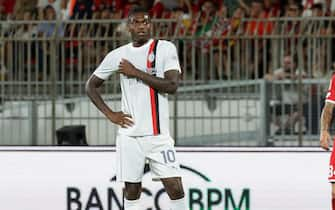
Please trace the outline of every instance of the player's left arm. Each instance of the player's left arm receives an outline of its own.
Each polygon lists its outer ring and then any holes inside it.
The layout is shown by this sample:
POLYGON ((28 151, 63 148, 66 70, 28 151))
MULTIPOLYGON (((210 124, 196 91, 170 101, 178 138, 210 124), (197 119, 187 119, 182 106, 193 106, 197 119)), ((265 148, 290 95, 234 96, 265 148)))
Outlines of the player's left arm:
POLYGON ((129 77, 134 77, 141 80, 148 85, 153 88, 161 92, 165 93, 174 94, 177 90, 179 83, 179 71, 175 69, 171 69, 164 72, 164 78, 157 77, 149 74, 138 69, 131 64, 128 60, 124 59, 121 60, 119 67, 119 72, 129 77))

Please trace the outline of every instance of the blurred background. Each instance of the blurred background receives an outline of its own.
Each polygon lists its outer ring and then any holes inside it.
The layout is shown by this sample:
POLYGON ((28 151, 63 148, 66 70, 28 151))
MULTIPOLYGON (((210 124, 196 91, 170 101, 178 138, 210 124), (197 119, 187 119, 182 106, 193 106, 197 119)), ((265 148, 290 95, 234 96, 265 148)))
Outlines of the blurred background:
MULTIPOLYGON (((177 146, 255 146, 268 147, 291 146, 319 146, 319 119, 331 76, 335 67, 335 1, 329 0, 211 0, 18 0, 0 0, 0 145, 114 145, 117 127, 108 121, 89 100, 85 93, 85 82, 107 53, 130 40, 126 28, 126 18, 130 9, 139 5, 148 8, 153 18, 153 28, 152 33, 154 38, 170 40, 176 44, 182 69, 181 82, 177 95, 170 95, 170 119, 171 135, 175 138, 177 146)), ((119 75, 115 74, 107 81, 102 89, 104 98, 113 109, 120 109, 120 98, 119 75)))

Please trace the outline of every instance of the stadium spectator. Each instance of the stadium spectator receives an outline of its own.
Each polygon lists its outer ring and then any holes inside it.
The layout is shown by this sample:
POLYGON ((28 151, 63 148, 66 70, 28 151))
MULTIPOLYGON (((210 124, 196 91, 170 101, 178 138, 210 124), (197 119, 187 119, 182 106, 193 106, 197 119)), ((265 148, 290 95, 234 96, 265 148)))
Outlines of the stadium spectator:
POLYGON ((208 0, 203 2, 200 13, 195 17, 193 19, 193 28, 191 28, 191 35, 198 37, 197 42, 194 47, 196 47, 197 58, 198 56, 197 62, 198 62, 197 66, 196 79, 206 80, 210 79, 211 73, 208 68, 208 64, 209 58, 210 53, 209 53, 211 41, 208 37, 211 37, 212 33, 213 26, 215 22, 215 16, 216 12, 215 7, 216 9, 214 2, 208 0))
POLYGON ((57 18, 55 9, 50 5, 47 5, 43 10, 43 20, 49 21, 48 22, 40 23, 37 29, 39 37, 40 36, 50 37, 54 35, 61 36, 61 38, 64 34, 64 28, 62 24, 60 25, 58 25, 54 22, 50 22, 51 21, 55 21, 56 19, 57 18))
MULTIPOLYGON (((21 67, 20 71, 24 72, 24 78, 27 80, 33 80, 39 77, 35 74, 28 74, 28 69, 30 66, 30 70, 34 73, 38 73, 36 71, 35 65, 37 61, 36 58, 36 49, 38 45, 36 40, 35 42, 34 38, 37 36, 38 33, 36 24, 32 23, 29 21, 36 20, 37 16, 37 10, 30 11, 28 10, 24 12, 23 16, 23 20, 26 21, 24 24, 20 24, 18 28, 17 28, 15 32, 15 36, 22 40, 28 40, 28 42, 18 42, 13 45, 18 47, 17 50, 18 50, 17 55, 21 55, 20 56, 23 60, 24 65, 21 67)), ((20 65, 18 65, 18 68, 20 68, 20 65)))
POLYGON ((131 10, 136 7, 141 6, 141 1, 139 0, 128 0, 126 4, 124 5, 122 13, 122 17, 125 18, 126 18, 131 10))
POLYGON ((42 20, 43 18, 43 9, 47 6, 52 6, 54 9, 56 13, 57 18, 60 19, 62 18, 62 6, 66 0, 38 0, 37 9, 38 7, 39 12, 39 16, 42 20))
POLYGON ((160 2, 161 2, 163 6, 166 11, 173 11, 180 8, 186 13, 192 14, 193 8, 192 10, 192 6, 190 0, 155 0, 155 3, 160 2))
POLYGON ((170 10, 170 11, 181 6, 180 4, 185 1, 183 0, 155 0, 155 3, 160 2, 161 2, 164 7, 166 10, 170 10))
POLYGON ((206 2, 205 0, 201 6, 201 9, 198 15, 198 17, 194 17, 194 21, 195 33, 190 34, 192 35, 195 35, 197 37, 208 36, 211 34, 211 30, 214 23, 216 11, 216 6, 212 1, 208 0, 206 2))
POLYGON ((294 54, 295 47, 297 46, 298 42, 298 38, 296 35, 300 34, 302 30, 301 28, 302 26, 300 21, 295 18, 300 17, 301 17, 303 9, 302 5, 296 2, 292 2, 294 3, 290 3, 287 5, 285 13, 286 17, 290 18, 290 19, 284 22, 284 33, 292 36, 292 39, 286 39, 284 44, 285 44, 284 48, 285 52, 283 53, 288 54, 294 54))
POLYGON ((260 13, 259 12, 259 16, 264 18, 273 17, 278 17, 280 14, 281 6, 283 3, 282 1, 278 0, 269 0, 249 1, 239 0, 239 7, 245 10, 247 16, 256 18, 254 12, 258 9, 260 13))
POLYGON ((222 24, 223 28, 222 29, 222 36, 225 36, 229 34, 237 38, 232 38, 225 40, 224 45, 223 60, 222 59, 223 66, 220 68, 224 68, 222 70, 222 76, 219 78, 226 79, 240 79, 241 75, 239 75, 239 71, 237 71, 236 66, 238 66, 237 62, 240 62, 235 55, 236 51, 234 51, 234 48, 239 41, 237 37, 242 34, 242 30, 240 30, 242 26, 243 25, 242 20, 245 16, 245 11, 243 8, 239 7, 237 8, 236 8, 232 16, 229 20, 229 25, 222 24), (224 59, 227 55, 227 48, 229 47, 231 51, 230 55, 231 57, 231 64, 230 68, 228 68, 227 63, 227 59, 224 59))
MULTIPOLYGON (((112 37, 113 35, 114 30, 113 29, 115 26, 115 24, 108 23, 102 22, 101 23, 95 24, 94 31, 94 36, 99 37, 112 37)), ((112 14, 111 10, 107 7, 106 7, 102 9, 101 10, 101 11, 99 19, 103 20, 107 20, 111 19, 113 14, 112 14)), ((104 44, 104 41, 103 42, 104 44)))
POLYGON ((234 32, 233 34, 236 34, 239 27, 240 27, 242 20, 245 16, 245 14, 244 10, 240 7, 238 7, 234 12, 231 18, 231 26, 230 30, 234 32))
POLYGON ((13 19, 22 20, 24 15, 24 12, 27 11, 32 11, 36 10, 37 6, 37 1, 39 0, 20 0, 20 3, 17 2, 14 7, 13 19))
POLYGON ((227 18, 228 14, 228 10, 224 3, 221 7, 221 9, 217 11, 212 31, 213 41, 212 40, 213 56, 213 63, 214 71, 211 76, 212 79, 227 79, 230 75, 230 69, 226 68, 227 54, 227 44, 230 43, 226 40, 221 40, 222 36, 226 36, 229 32, 231 29, 231 20, 227 18))
MULTIPOLYGON (((297 56, 286 55, 283 59, 283 63, 281 67, 273 71, 273 74, 269 74, 265 75, 265 79, 269 81, 282 80, 289 80, 293 82, 290 84, 286 84, 283 87, 275 86, 270 102, 270 111, 273 117, 272 121, 275 126, 275 134, 292 134, 296 132, 295 126, 299 119, 298 107, 297 106, 299 102, 299 94, 305 95, 306 92, 299 93, 298 87, 295 82, 299 77, 306 78, 306 74, 304 71, 297 69, 297 56)), ((304 95, 302 100, 307 99, 304 95)))
POLYGON ((264 10, 264 15, 262 15, 266 18, 271 17, 279 17, 280 15, 280 0, 263 0, 264 10))
POLYGON ((71 16, 69 17, 72 19, 90 19, 92 18, 93 8, 93 0, 75 0, 74 4, 72 1, 73 7, 73 9, 71 13, 70 11, 71 16))
POLYGON ((125 2, 120 0, 94 0, 93 7, 93 19, 109 19, 105 17, 101 17, 101 15, 103 16, 109 13, 109 18, 114 19, 120 19, 122 16, 123 8, 125 4, 125 2))
POLYGON ((3 16, 8 17, 6 16, 11 16, 13 13, 16 1, 17 0, 0 0, 0 14, 3 16))
POLYGON ((247 22, 246 31, 247 34, 252 35, 263 35, 264 31, 264 25, 263 21, 260 21, 256 19, 264 18, 264 6, 263 2, 258 0, 253 0, 255 1, 252 1, 250 10, 249 14, 249 18, 254 19, 247 22))
POLYGON ((250 3, 252 2, 242 0, 238 0, 239 6, 242 10, 243 9, 247 17, 248 15, 249 17, 250 11, 250 3))
MULTIPOLYGON (((49 5, 47 5, 43 10, 43 19, 47 22, 43 22, 37 25, 37 34, 40 38, 41 37, 49 38, 54 36, 59 37, 63 37, 64 35, 64 25, 61 23, 56 23, 55 21, 57 18, 56 12, 53 6, 49 5)), ((49 77, 50 65, 51 65, 50 61, 50 57, 53 56, 50 46, 51 42, 43 42, 38 44, 37 49, 38 47, 38 57, 39 79, 45 80, 49 77)))
POLYGON ((311 17, 313 12, 312 13, 312 8, 315 3, 322 3, 320 2, 324 0, 302 0, 303 10, 302 16, 305 17, 311 17))
MULTIPOLYGON (((315 78, 321 78, 325 76, 327 71, 328 69, 329 71, 329 66, 327 66, 327 60, 328 58, 325 50, 323 49, 327 49, 327 44, 329 44, 328 40, 321 39, 316 42, 314 42, 312 51, 310 51, 310 56, 315 59, 314 65, 312 67, 312 76, 315 78)), ((310 30, 310 33, 315 35, 316 37, 321 35, 322 36, 329 34, 331 34, 331 29, 329 23, 331 22, 322 20, 318 20, 312 19, 314 20, 306 20, 309 21, 309 26, 308 30, 310 30)), ((319 3, 314 3, 312 6, 312 17, 322 17, 325 15, 323 5, 325 4, 319 3)), ((305 49, 306 55, 309 49, 305 49)))
POLYGON ((154 18, 161 18, 165 9, 164 5, 161 1, 157 0, 155 0, 155 1, 151 9, 150 10, 150 15, 154 18))
POLYGON ((94 0, 93 3, 93 10, 102 10, 106 8, 110 9, 113 12, 122 11, 123 7, 125 3, 125 1, 119 0, 94 0))
POLYGON ((311 12, 312 12, 311 16, 316 17, 320 17, 324 16, 323 5, 322 3, 318 2, 319 3, 314 3, 311 8, 311 12))
POLYGON ((254 0, 251 4, 249 16, 251 19, 246 22, 245 33, 246 35, 259 37, 261 39, 255 40, 257 41, 251 40, 243 43, 243 48, 247 50, 242 51, 242 55, 245 59, 242 61, 245 67, 246 78, 262 78, 264 74, 267 70, 269 64, 271 60, 270 52, 269 51, 271 47, 269 41, 260 37, 266 34, 271 34, 273 29, 273 24, 265 19, 264 5, 263 1, 259 0, 254 0), (266 63, 263 61, 267 61, 266 63))
POLYGON ((302 13, 303 9, 302 5, 297 2, 293 2, 291 3, 290 3, 286 6, 285 15, 287 17, 293 18, 300 17, 302 13))
POLYGON ((22 39, 29 39, 34 37, 37 36, 37 27, 35 24, 29 23, 29 21, 34 20, 37 16, 36 11, 34 11, 26 10, 28 11, 24 11, 22 20, 27 21, 27 23, 21 24, 19 26, 17 30, 16 28, 15 35, 15 36, 19 37, 22 39))
POLYGON ((332 2, 335 2, 335 1, 329 0, 325 0, 325 11, 324 12, 325 16, 332 16, 332 2))

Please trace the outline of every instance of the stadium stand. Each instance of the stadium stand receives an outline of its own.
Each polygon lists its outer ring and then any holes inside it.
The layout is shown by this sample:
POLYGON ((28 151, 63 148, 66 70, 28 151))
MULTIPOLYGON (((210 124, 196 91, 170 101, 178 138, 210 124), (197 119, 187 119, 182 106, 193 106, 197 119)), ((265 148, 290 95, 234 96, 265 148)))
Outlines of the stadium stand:
MULTIPOLYGON (((171 104, 174 113, 170 113, 173 134, 179 145, 275 146, 297 145, 302 146, 317 145, 318 121, 329 79, 335 66, 334 37, 334 20, 335 2, 328 0, 301 1, 257 0, 250 1, 218 0, 177 0, 173 1, 155 0, 148 1, 138 0, 40 0, 36 1, 0 0, 1 35, 0 50, 0 133, 4 138, 0 140, 0 145, 49 145, 56 144, 55 131, 64 126, 76 124, 87 124, 87 142, 91 145, 114 144, 115 128, 103 121, 103 117, 90 105, 84 91, 84 84, 88 76, 109 51, 128 41, 125 18, 131 8, 140 5, 148 8, 153 18, 153 34, 158 38, 171 40, 176 44, 183 70, 182 79, 182 86, 171 104), (22 128, 22 133, 7 130, 15 124, 22 128)), ((103 92, 113 106, 119 106, 115 99, 119 97, 119 89, 117 75, 105 85, 103 92)))

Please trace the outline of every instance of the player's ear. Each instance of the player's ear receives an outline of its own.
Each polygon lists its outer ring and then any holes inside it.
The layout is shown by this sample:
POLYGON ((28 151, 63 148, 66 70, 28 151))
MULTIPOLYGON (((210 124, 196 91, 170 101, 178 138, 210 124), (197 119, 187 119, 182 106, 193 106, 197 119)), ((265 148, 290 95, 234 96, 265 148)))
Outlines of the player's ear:
POLYGON ((126 28, 128 32, 131 32, 132 30, 132 26, 131 21, 129 18, 127 21, 126 28))
POLYGON ((131 27, 134 17, 133 16, 129 16, 127 20, 127 28, 129 29, 131 27))

